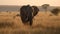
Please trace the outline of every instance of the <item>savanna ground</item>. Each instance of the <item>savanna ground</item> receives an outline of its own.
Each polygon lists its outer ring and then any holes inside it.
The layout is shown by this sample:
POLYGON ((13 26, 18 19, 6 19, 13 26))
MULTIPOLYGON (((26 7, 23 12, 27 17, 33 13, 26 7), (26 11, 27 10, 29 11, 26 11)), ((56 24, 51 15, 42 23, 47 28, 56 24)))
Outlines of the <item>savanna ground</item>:
POLYGON ((16 11, 15 12, 11 11, 12 12, 8 11, 10 12, 0 12, 0 34, 60 34, 60 13, 58 16, 54 16, 54 15, 48 11, 47 13, 43 12, 39 12, 34 18, 33 21, 33 25, 31 26, 27 25, 29 24, 24 25, 21 20, 20 16, 16 15, 20 13, 16 11), (53 16, 49 15, 52 14, 53 16))

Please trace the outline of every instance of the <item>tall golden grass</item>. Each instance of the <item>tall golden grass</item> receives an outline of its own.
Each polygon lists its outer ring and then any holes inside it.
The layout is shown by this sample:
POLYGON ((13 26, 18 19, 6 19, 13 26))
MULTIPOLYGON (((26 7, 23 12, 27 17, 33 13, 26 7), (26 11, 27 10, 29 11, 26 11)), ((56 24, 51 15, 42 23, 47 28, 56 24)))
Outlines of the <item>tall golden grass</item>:
POLYGON ((53 14, 48 11, 47 13, 43 12, 39 12, 34 18, 33 21, 33 25, 32 26, 26 25, 23 24, 21 20, 20 16, 15 16, 20 13, 17 11, 13 12, 13 11, 10 12, 0 12, 0 34, 60 34, 60 13, 58 16, 54 16, 53 14), (51 13, 53 16, 50 16, 51 13))

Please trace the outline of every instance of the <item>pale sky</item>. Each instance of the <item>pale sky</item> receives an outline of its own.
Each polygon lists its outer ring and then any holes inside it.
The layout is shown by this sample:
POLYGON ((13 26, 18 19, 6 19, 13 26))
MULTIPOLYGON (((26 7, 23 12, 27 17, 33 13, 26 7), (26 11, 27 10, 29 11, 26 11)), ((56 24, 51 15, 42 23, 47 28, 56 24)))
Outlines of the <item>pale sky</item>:
POLYGON ((0 5, 27 5, 28 4, 33 5, 40 6, 44 4, 50 4, 52 6, 60 6, 60 0, 0 0, 0 5))

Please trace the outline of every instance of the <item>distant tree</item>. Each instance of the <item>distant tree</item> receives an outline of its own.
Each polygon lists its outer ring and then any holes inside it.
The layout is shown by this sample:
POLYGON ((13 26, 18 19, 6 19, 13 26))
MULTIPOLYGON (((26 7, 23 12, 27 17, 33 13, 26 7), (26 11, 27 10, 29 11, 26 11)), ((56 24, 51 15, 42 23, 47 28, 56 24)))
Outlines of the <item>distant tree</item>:
POLYGON ((43 4, 42 6, 43 10, 44 8, 46 12, 47 10, 47 8, 51 5, 47 4, 43 4))
POLYGON ((56 8, 55 8, 50 12, 57 16, 60 11, 60 9, 56 8))

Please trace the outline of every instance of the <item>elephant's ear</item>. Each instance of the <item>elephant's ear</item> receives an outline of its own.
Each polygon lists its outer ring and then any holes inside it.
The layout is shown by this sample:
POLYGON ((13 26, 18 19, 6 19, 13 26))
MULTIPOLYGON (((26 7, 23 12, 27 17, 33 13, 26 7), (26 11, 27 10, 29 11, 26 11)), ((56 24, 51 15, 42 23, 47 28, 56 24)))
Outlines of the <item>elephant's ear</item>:
POLYGON ((37 15, 39 10, 37 6, 32 6, 34 11, 33 12, 33 16, 36 16, 37 15))
POLYGON ((35 12, 40 10, 38 8, 37 6, 33 6, 35 12))

